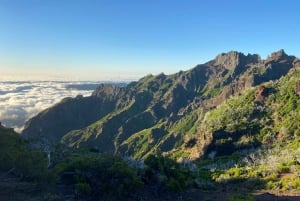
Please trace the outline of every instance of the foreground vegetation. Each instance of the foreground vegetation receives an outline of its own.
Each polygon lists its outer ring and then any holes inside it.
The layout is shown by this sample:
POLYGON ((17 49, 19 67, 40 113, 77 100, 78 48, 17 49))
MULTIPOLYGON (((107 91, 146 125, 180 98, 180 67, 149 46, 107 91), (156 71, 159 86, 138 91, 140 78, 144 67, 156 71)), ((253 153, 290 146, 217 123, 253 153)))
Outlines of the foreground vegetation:
POLYGON ((100 153, 92 149, 80 149, 75 151, 63 146, 57 146, 51 152, 51 165, 48 164, 47 156, 44 152, 31 148, 27 142, 22 140, 13 130, 1 127, 0 137, 2 145, 0 155, 2 163, 0 169, 4 176, 13 175, 24 181, 43 184, 44 194, 39 195, 38 200, 63 200, 68 188, 68 196, 75 200, 139 200, 144 196, 143 191, 157 192, 164 194, 175 194, 191 189, 199 189, 199 192, 217 192, 225 186, 239 189, 242 194, 231 193, 226 200, 255 200, 250 193, 255 190, 264 189, 300 190, 300 182, 299 178, 300 166, 298 161, 299 151, 295 152, 295 147, 299 147, 300 140, 288 144, 281 150, 274 148, 268 152, 261 149, 248 153, 238 153, 228 156, 221 156, 193 162, 187 160, 175 161, 158 153, 149 156, 144 160, 138 160, 128 157, 123 157, 105 153, 100 153), (50 187, 56 189, 49 191, 50 187), (239 188, 243 186, 244 190, 239 188))

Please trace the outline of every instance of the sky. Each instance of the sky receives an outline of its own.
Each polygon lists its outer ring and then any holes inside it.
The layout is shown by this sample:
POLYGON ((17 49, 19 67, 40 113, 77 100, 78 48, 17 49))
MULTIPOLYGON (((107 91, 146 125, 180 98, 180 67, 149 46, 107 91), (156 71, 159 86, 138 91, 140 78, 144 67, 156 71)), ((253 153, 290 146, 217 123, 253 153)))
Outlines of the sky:
POLYGON ((300 16, 299 12, 300 1, 293 0, 180 0, 38 0, 0 0, 0 80, 133 80, 149 74, 157 74, 162 72, 169 74, 188 69, 212 59, 219 53, 235 50, 245 53, 258 53, 264 58, 271 53, 280 49, 284 49, 286 53, 300 57, 300 16))

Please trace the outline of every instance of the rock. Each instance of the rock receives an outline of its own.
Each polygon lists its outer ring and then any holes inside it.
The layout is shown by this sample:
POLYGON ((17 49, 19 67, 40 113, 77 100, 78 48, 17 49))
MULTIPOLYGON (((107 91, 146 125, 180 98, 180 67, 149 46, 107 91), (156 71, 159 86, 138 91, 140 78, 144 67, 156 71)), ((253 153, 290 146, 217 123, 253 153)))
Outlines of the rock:
POLYGON ((296 94, 300 97, 300 83, 299 81, 296 85, 294 90, 296 94))
POLYGON ((118 86, 109 84, 101 84, 92 94, 92 96, 96 97, 100 97, 101 99, 101 97, 114 96, 119 93, 121 89, 118 86))
POLYGON ((256 89, 255 94, 255 101, 262 102, 264 101, 268 94, 268 92, 266 88, 264 87, 266 86, 260 86, 256 89))
POLYGON ((276 61, 281 60, 288 57, 288 56, 284 51, 283 49, 282 49, 278 51, 271 54, 271 56, 266 60, 272 60, 276 61))
POLYGON ((271 54, 271 56, 269 56, 265 61, 266 66, 268 64, 274 64, 278 65, 283 64, 293 65, 297 64, 295 62, 297 61, 296 57, 287 55, 284 51, 283 49, 280 50, 271 54))
POLYGON ((230 70, 234 70, 237 65, 238 67, 238 65, 240 61, 240 57, 244 54, 234 51, 232 51, 228 53, 227 54, 223 53, 217 56, 215 60, 215 65, 221 65, 225 67, 225 68, 230 70))

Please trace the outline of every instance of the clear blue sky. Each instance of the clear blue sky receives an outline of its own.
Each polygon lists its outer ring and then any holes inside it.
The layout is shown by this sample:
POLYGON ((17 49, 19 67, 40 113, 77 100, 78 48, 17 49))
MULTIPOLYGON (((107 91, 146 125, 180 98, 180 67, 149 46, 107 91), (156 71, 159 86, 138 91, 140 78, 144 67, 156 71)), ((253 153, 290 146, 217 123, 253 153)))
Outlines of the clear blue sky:
POLYGON ((0 0, 0 78, 13 79, 63 79, 100 80, 137 78, 150 73, 155 74, 162 72, 169 74, 181 70, 185 70, 212 59, 219 53, 235 50, 247 53, 259 53, 263 58, 272 52, 283 48, 288 53, 300 57, 300 1, 296 0, 196 0, 83 0, 0 0))

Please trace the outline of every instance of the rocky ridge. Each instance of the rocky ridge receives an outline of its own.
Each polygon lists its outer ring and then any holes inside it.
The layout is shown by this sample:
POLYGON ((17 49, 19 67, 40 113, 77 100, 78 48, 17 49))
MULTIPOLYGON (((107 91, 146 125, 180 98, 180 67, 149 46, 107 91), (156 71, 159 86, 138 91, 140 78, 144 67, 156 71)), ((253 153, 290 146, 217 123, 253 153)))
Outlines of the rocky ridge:
MULTIPOLYGON (((181 71, 172 75, 161 74, 156 76, 151 75, 141 78, 138 82, 133 82, 124 87, 120 87, 108 85, 102 85, 89 97, 68 98, 56 105, 42 112, 35 117, 28 121, 22 134, 25 138, 39 138, 46 139, 52 143, 63 143, 71 147, 91 147, 103 152, 110 152, 133 156, 139 159, 157 151, 169 154, 175 154, 186 155, 191 158, 198 158, 202 156, 212 140, 207 134, 202 132, 199 128, 207 112, 216 107, 232 96, 238 96, 248 89, 269 81, 276 80, 299 67, 299 60, 281 50, 272 54, 266 60, 262 60, 258 54, 245 54, 234 51, 220 54, 215 59, 186 71, 181 71)), ((258 91, 257 98, 262 100, 264 91, 258 91)))

